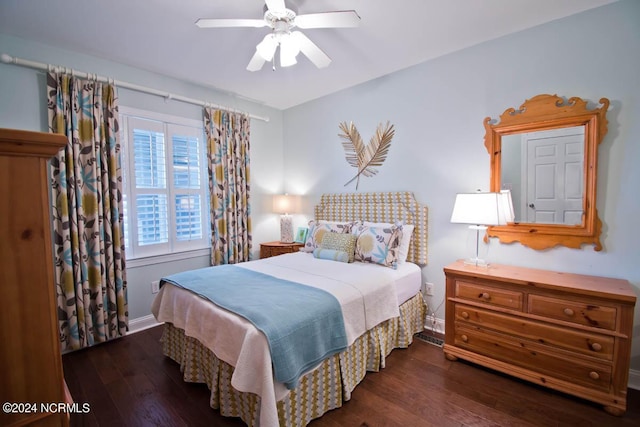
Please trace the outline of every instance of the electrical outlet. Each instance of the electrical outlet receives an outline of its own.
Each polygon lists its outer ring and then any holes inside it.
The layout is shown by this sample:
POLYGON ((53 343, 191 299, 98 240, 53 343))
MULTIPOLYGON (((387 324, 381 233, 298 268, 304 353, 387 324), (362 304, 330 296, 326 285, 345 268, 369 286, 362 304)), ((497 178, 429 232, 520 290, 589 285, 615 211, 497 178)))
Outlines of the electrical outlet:
POLYGON ((425 285, 425 289, 426 295, 431 296, 433 296, 434 286, 434 284, 432 283, 426 282, 425 285))
POLYGON ((159 281, 152 281, 151 284, 151 293, 154 294, 159 292, 159 281))

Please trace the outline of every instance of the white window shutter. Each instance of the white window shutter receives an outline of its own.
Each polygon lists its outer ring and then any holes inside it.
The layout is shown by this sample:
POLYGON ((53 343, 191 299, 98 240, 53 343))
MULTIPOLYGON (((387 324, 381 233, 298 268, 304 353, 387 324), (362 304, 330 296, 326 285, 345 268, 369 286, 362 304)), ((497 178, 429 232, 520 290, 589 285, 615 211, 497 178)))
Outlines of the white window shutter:
POLYGON ((130 259, 201 249, 210 247, 208 204, 208 186, 205 156, 206 150, 201 122, 130 109, 123 107, 121 113, 123 152, 123 204, 125 245, 130 259))

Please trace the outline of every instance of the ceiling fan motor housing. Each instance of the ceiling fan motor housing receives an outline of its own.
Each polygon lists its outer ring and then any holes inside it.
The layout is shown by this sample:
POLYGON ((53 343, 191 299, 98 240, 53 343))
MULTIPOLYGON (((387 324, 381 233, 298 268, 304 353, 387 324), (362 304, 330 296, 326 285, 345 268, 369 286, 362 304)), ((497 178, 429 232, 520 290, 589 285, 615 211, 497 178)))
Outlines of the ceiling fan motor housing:
POLYGON ((269 10, 265 4, 264 11, 265 9, 264 19, 272 28, 276 29, 277 23, 286 23, 289 29, 296 25, 294 22, 298 12, 293 10, 288 7, 284 9, 280 10, 269 10))
POLYGON ((292 23, 288 22, 284 20, 277 20, 272 26, 274 35, 279 36, 290 33, 290 31, 293 27, 292 23))

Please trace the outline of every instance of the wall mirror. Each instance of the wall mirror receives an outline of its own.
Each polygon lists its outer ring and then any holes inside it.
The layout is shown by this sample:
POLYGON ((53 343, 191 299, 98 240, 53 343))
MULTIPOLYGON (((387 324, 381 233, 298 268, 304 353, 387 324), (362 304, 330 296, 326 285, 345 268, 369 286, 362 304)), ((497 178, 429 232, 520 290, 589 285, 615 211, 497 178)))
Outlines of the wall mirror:
POLYGON ((556 95, 542 94, 527 100, 517 109, 509 108, 496 120, 485 118, 485 145, 489 153, 491 162, 491 191, 511 190, 515 220, 506 225, 489 227, 487 232, 489 237, 498 237, 502 243, 518 242, 533 249, 545 249, 560 245, 578 249, 584 244, 593 244, 596 251, 603 249, 600 242, 601 224, 596 207, 597 169, 598 146, 607 132, 606 112, 610 102, 605 97, 599 100, 600 106, 588 110, 587 102, 576 96, 567 100, 556 95))

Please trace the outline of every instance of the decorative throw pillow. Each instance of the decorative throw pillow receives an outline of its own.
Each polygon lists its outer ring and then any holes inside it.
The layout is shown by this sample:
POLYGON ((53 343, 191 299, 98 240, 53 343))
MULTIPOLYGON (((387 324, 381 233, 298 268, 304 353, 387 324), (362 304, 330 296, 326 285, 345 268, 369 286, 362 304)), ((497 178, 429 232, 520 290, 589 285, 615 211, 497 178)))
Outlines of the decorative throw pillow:
POLYGON ((330 226, 332 229, 339 230, 340 233, 351 233, 352 229, 356 226, 361 224, 361 221, 336 221, 318 220, 317 223, 323 226, 330 226))
POLYGON ((304 246, 302 250, 306 252, 313 252, 313 250, 320 246, 323 236, 327 233, 350 233, 353 227, 360 223, 356 222, 335 222, 310 220, 309 223, 309 231, 304 246))
POLYGON ((356 235, 348 233, 349 234, 341 233, 325 233, 323 236, 319 247, 322 249, 336 250, 344 252, 349 256, 349 262, 353 262, 356 242, 356 235))
MULTIPOLYGON (((410 224, 403 224, 402 222, 403 234, 399 247, 398 258, 398 263, 406 262, 408 256, 409 248, 413 233, 414 229, 414 225, 410 224)), ((394 225, 398 225, 402 223, 376 223, 372 222, 364 221, 364 225, 371 227, 390 227, 394 225)))
POLYGON ((402 224, 398 223, 389 227, 375 227, 360 225, 353 230, 357 237, 355 253, 355 260, 364 262, 375 263, 396 269, 397 267, 399 247, 403 233, 402 224))
MULTIPOLYGON (((345 262, 345 263, 349 262, 349 256, 346 252, 337 250, 317 248, 313 252, 313 256, 316 258, 341 262, 345 262)), ((337 234, 336 232, 332 234, 337 234)))

